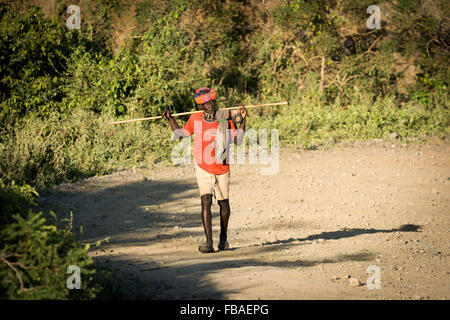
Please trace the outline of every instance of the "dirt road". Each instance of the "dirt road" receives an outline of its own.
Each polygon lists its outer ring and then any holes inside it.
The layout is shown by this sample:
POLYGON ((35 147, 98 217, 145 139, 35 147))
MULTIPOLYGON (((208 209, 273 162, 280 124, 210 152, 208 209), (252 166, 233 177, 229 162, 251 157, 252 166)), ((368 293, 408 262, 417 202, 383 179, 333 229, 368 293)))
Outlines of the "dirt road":
MULTIPOLYGON (((90 253, 95 260, 106 264, 128 283, 127 298, 150 297, 161 299, 450 299, 450 293, 450 219, 450 144, 447 140, 431 139, 424 144, 407 145, 403 142, 374 140, 356 145, 309 151, 281 151, 279 173, 262 177, 258 165, 231 165, 231 210, 229 230, 230 251, 207 254, 198 253, 197 246, 204 236, 199 212, 200 202, 192 166, 185 165, 177 167, 158 166, 151 169, 126 170, 70 184, 59 185, 47 196, 46 206, 59 208, 64 212, 74 211, 74 231, 82 229, 81 242, 94 242, 109 236, 109 242, 92 248, 90 253), (365 273, 369 266, 379 271, 380 289, 370 289, 366 284, 375 273, 365 273)), ((217 248, 219 231, 218 205, 213 204, 214 241, 217 248)))

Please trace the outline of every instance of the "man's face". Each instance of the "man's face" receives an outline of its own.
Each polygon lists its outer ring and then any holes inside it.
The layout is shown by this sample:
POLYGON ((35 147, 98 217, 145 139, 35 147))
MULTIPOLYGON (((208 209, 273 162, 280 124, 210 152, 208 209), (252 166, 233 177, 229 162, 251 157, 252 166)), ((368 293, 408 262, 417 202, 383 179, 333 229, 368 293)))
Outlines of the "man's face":
POLYGON ((212 114, 214 112, 216 104, 215 105, 215 101, 211 101, 209 102, 208 102, 199 106, 201 110, 202 110, 207 113, 212 114))

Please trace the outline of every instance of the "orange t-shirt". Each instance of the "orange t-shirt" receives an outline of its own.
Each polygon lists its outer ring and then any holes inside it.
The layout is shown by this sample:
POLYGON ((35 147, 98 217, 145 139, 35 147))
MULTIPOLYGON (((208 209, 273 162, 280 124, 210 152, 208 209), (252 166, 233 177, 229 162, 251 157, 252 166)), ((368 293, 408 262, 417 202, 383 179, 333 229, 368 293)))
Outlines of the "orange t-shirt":
MULTIPOLYGON (((204 170, 212 174, 226 174, 229 170, 229 165, 225 163, 217 163, 215 156, 215 141, 218 125, 218 121, 211 122, 204 120, 203 113, 199 112, 191 115, 183 129, 184 134, 187 136, 194 134, 194 160, 197 165, 204 170)), ((231 138, 233 140, 237 133, 236 128, 232 120, 228 118, 231 138)))

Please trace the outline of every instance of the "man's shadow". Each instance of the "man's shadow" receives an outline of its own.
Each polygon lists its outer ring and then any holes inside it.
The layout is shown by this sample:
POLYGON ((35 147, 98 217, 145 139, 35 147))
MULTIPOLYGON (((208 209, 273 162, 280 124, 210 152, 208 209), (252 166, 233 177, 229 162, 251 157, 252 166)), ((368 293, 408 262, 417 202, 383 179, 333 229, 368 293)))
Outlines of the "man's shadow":
POLYGON ((288 244, 294 242, 301 242, 311 240, 316 240, 320 239, 329 240, 336 240, 344 238, 347 238, 363 234, 385 233, 402 232, 417 232, 421 229, 420 225, 409 224, 405 224, 400 226, 399 228, 387 229, 368 229, 356 228, 340 230, 339 231, 323 232, 322 233, 302 238, 291 238, 282 240, 278 240, 270 242, 264 242, 262 245, 266 246, 269 245, 288 244))

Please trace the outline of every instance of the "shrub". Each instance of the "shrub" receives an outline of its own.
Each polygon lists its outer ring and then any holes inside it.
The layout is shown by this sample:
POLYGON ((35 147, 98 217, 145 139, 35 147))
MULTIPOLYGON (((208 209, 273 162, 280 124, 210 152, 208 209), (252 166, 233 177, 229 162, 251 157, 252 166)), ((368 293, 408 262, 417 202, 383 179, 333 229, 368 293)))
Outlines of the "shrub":
POLYGON ((18 187, 13 183, 5 184, 3 180, 0 186, 0 211, 2 215, 0 237, 0 297, 8 299, 82 299, 94 298, 100 288, 92 283, 92 275, 95 271, 92 267, 93 262, 91 258, 87 257, 88 245, 82 246, 75 240, 69 228, 62 229, 56 226, 56 216, 52 213, 55 220, 54 224, 50 223, 39 213, 34 213, 30 207, 33 203, 32 199, 36 192, 31 186, 18 187), (66 272, 68 265, 77 265, 81 272, 81 290, 68 290, 67 285, 68 274, 66 272))

